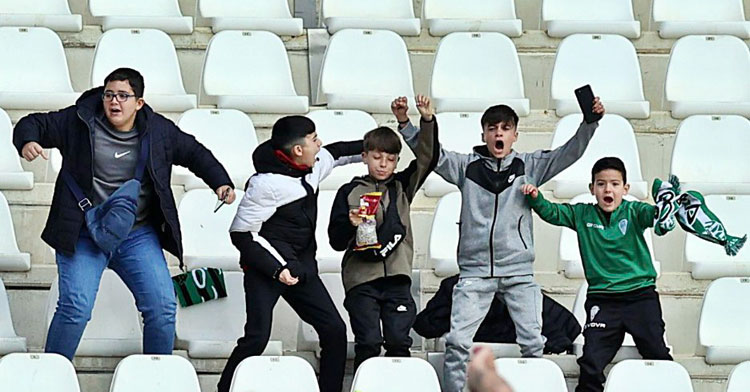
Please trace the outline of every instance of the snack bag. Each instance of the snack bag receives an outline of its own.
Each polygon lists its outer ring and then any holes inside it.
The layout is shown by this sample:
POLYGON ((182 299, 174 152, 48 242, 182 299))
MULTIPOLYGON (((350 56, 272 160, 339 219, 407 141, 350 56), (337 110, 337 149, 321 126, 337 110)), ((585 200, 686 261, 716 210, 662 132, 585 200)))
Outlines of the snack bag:
POLYGON ((361 195, 360 199, 359 216, 363 218, 363 222, 357 227, 355 251, 360 251, 368 249, 379 249, 381 245, 378 240, 377 235, 377 224, 375 218, 376 213, 382 196, 382 192, 372 192, 361 195))

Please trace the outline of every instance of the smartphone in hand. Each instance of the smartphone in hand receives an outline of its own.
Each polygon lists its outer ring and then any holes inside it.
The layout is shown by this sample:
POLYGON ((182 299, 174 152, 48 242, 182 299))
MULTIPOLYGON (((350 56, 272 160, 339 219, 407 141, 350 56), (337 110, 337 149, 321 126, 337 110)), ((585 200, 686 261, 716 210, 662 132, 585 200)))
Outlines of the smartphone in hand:
POLYGON ((590 85, 586 85, 579 88, 575 89, 575 94, 583 115, 585 123, 591 123, 599 121, 602 117, 602 115, 593 112, 593 108, 595 96, 594 95, 590 85))

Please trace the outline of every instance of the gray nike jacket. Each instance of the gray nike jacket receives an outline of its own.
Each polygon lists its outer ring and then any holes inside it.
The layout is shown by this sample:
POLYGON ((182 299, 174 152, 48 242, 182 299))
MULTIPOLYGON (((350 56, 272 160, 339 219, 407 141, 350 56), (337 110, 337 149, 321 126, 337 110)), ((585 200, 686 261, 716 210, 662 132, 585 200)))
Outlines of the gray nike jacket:
MULTIPOLYGON (((535 258, 531 209, 520 189, 522 185, 528 183, 540 186, 571 165, 582 156, 599 123, 587 124, 583 122, 570 140, 555 150, 540 150, 530 153, 521 153, 514 151, 502 159, 493 158, 485 145, 475 147, 470 155, 443 150, 441 145, 439 160, 434 171, 447 181, 458 186, 462 196, 462 203, 459 226, 459 241, 457 257, 461 277, 505 277, 533 274, 533 262, 535 258)), ((419 130, 409 122, 405 127, 399 130, 410 148, 415 149, 419 130)))

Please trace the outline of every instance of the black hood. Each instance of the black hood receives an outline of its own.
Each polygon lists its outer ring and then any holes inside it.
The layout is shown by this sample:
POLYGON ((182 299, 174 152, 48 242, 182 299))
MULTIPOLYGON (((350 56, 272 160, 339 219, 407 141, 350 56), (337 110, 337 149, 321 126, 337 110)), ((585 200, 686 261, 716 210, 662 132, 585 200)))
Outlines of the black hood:
MULTIPOLYGON (((77 99, 76 104, 77 110, 81 118, 87 122, 94 121, 96 117, 103 115, 104 111, 103 104, 102 95, 104 91, 104 86, 100 86, 89 90, 85 92, 77 99)), ((142 129, 144 131, 147 129, 148 119, 153 116, 153 110, 149 105, 144 103, 143 107, 140 109, 136 115, 136 127, 140 133, 142 129)))
POLYGON ((298 178, 302 177, 311 172, 311 168, 306 170, 302 170, 294 168, 283 162, 275 155, 274 149, 269 139, 258 146, 253 153, 253 163, 257 173, 267 173, 280 174, 298 178))

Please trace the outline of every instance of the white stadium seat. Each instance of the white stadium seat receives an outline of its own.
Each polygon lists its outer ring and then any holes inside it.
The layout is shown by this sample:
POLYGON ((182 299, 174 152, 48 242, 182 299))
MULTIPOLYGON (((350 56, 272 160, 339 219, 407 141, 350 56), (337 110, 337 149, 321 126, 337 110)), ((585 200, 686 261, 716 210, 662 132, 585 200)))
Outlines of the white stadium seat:
POLYGON ((706 351, 705 360, 707 364, 736 364, 750 359, 750 278, 726 277, 713 281, 708 287, 704 295, 698 329, 698 339, 700 347, 706 351))
POLYGON ((650 105, 644 95, 640 64, 633 44, 625 37, 609 34, 574 34, 567 37, 559 44, 551 80, 551 94, 552 106, 560 117, 573 113, 580 113, 580 108, 574 93, 574 89, 590 83, 594 95, 601 97, 608 113, 621 115, 628 118, 648 119, 650 112, 650 105))
POLYGON ((455 275, 459 273, 457 258, 457 253, 459 238, 459 222, 462 203, 460 192, 452 192, 443 196, 438 202, 434 215, 434 219, 431 228, 428 249, 428 259, 431 265, 435 270, 435 275, 442 277, 447 277, 455 275))
POLYGON ((261 357, 256 356, 244 359, 237 367, 233 375, 230 392, 260 392, 295 391, 318 392, 319 389, 314 369, 308 362, 301 358, 293 356, 261 357))
POLYGON ((750 194, 750 172, 737 169, 750 166, 750 157, 747 153, 750 149, 750 119, 735 115, 693 115, 681 122, 677 131, 671 156, 671 165, 670 172, 678 176, 684 190, 697 190, 704 194, 750 194))
POLYGON ((734 367, 729 376, 726 388, 726 392, 745 392, 750 390, 750 361, 746 361, 741 363, 734 367))
POLYGON ((218 108, 232 108, 255 113, 306 113, 308 109, 308 96, 297 96, 294 86, 288 56, 283 42, 276 34, 263 31, 222 31, 215 35, 210 41, 207 49, 203 69, 202 86, 207 96, 216 96, 216 103, 218 108))
MULTIPOLYGON (((341 272, 326 272, 320 271, 320 277, 339 313, 346 326, 347 342, 347 359, 354 359, 354 335, 351 328, 349 316, 343 304, 345 297, 345 292, 342 280, 341 272)), ((297 347, 297 351, 313 351, 317 357, 320 357, 319 337, 312 326, 304 322, 300 322, 299 329, 297 347)))
MULTIPOLYGON (((574 230, 567 228, 561 228, 559 247, 559 258, 563 266, 564 273, 567 278, 576 279, 585 277, 579 247, 577 234, 574 230)), ((652 230, 648 229, 644 233, 645 240, 647 244, 656 273, 660 275, 660 262, 655 259, 653 248, 652 230)), ((577 196, 570 200, 570 204, 584 203, 595 204, 596 200, 594 196, 588 193, 577 196)), ((630 195, 625 195, 626 200, 634 201, 637 199, 630 195)))
MULTIPOLYGON (((581 158, 554 177, 549 183, 549 188, 553 190, 555 198, 562 199, 568 199, 589 191, 588 186, 591 182, 591 171, 596 161, 604 157, 618 157, 624 162, 627 173, 627 181, 630 185, 630 194, 641 200, 648 198, 649 194, 648 184, 644 181, 641 169, 640 158, 635 133, 629 122, 619 115, 607 114, 599 121, 599 125, 581 158)), ((559 121, 555 130, 550 148, 554 149, 566 143, 576 132, 582 120, 582 114, 565 116, 559 121)))
POLYGON ((7 200, 1 191, 0 193, 0 271, 29 271, 31 267, 30 258, 30 253, 20 252, 16 240, 14 225, 7 200))
POLYGON ((29 190, 33 188, 34 182, 33 173, 24 171, 21 165, 19 154, 12 143, 12 126, 10 118, 4 110, 0 109, 0 189, 17 190, 29 190))
MULTIPOLYGON (((474 342, 472 345, 472 349, 479 347, 486 347, 491 350, 495 358, 521 358, 522 356, 520 346, 514 343, 498 343, 474 342)), ((435 345, 435 351, 427 352, 426 359, 434 368, 442 384, 444 377, 443 371, 444 367, 445 347, 445 338, 441 337, 436 340, 435 345)))
MULTIPOLYGON (((462 113, 452 112, 444 112, 436 115, 438 119, 440 130, 439 140, 443 149, 449 151, 468 154, 472 153, 474 147, 483 144, 482 139, 481 112, 462 113)), ((423 186, 425 195, 429 197, 440 197, 448 193, 458 191, 456 186, 447 182, 436 173, 430 173, 423 186)))
MULTIPOLYGON (((196 95, 186 94, 183 83, 179 63, 174 45, 170 37, 162 31, 151 29, 114 29, 101 34, 95 49, 90 81, 92 86, 100 86, 108 74, 120 67, 129 67, 138 71, 143 75, 145 83, 145 101, 156 111, 180 112, 197 107, 196 95)), ((132 3, 127 3, 128 7, 133 7, 132 3)))
POLYGON ((400 96, 413 97, 414 93, 409 55, 403 39, 391 31, 347 29, 335 34, 331 39, 325 53, 320 75, 320 90, 326 100, 329 109, 357 109, 373 113, 391 113, 390 104, 394 98, 400 96))
POLYGON ((72 15, 67 0, 35 0, 33 7, 29 7, 29 2, 26 0, 0 0, 0 26, 24 26, 45 27, 56 31, 65 32, 78 32, 82 30, 82 17, 80 14, 72 15))
POLYGON ((171 392, 201 392, 198 376, 192 364, 185 358, 174 355, 130 355, 119 362, 114 372, 109 392, 141 392, 148 391, 171 392))
POLYGON ((540 391, 551 392, 567 392, 566 382, 562 371, 556 363, 548 359, 542 358, 500 358, 495 360, 495 367, 498 374, 503 377, 514 392, 536 392, 540 391))
POLYGON ((13 353, 0 358, 0 383, 4 391, 23 392, 36 392, 40 391, 51 392, 80 392, 79 383, 72 362, 61 355, 50 353, 13 353))
POLYGON ((321 9, 321 18, 331 35, 343 29, 368 29, 389 30, 404 36, 419 36, 421 27, 419 18, 415 18, 412 0, 381 0, 377 1, 363 0, 322 0, 321 9))
POLYGON ((605 386, 604 392, 630 392, 634 391, 643 392, 693 392, 690 376, 685 368, 677 362, 671 361, 639 360, 627 360, 616 364, 609 372, 605 386))
POLYGON ((193 30, 193 17, 182 16, 178 0, 137 0, 125 2, 121 2, 106 0, 89 0, 90 13, 101 22, 103 31, 122 28, 158 29, 170 34, 191 34, 193 30))
MULTIPOLYGON (((9 305, 9 299, 4 285, 2 279, 0 279, 0 356, 15 352, 26 352, 26 338, 17 336, 12 321, 12 317, 9 305)), ((1 381, 0 385, 4 385, 1 381)))
POLYGON ((416 391, 425 392, 441 392, 440 384, 437 375, 429 362, 419 358, 394 358, 376 357, 365 360, 357 370, 352 383, 351 392, 363 391, 380 392, 412 392, 416 391))
POLYGON ((61 40, 53 30, 42 27, 0 27, 0 53, 16 53, 23 48, 35 48, 23 51, 23 56, 18 55, 4 56, 0 66, 0 106, 4 109, 49 110, 72 105, 80 95, 73 91, 70 79, 66 57, 61 40))
MULTIPOLYGON (((125 356, 142 352, 142 333, 141 320, 132 295, 127 287, 114 271, 108 269, 103 272, 91 319, 87 325, 75 355, 84 356, 125 356)), ((51 286, 48 297, 46 313, 47 327, 51 322, 57 307, 59 292, 58 280, 56 277, 51 286)))
POLYGON ((452 33, 441 39, 436 51, 429 91, 437 112, 482 112, 492 105, 505 104, 513 108, 519 116, 527 116, 529 112, 529 100, 525 97, 522 71, 515 46, 509 38, 499 33, 491 32, 487 33, 452 33), (476 60, 481 57, 481 61, 476 60))
POLYGON ((695 35, 681 38, 674 43, 669 60, 665 83, 665 98, 669 104, 673 118, 682 118, 695 114, 735 114, 750 117, 750 54, 750 50, 745 42, 735 36, 701 36, 695 35))
MULTIPOLYGON (((185 132, 191 134, 202 144, 208 148, 225 168, 237 189, 243 189, 247 180, 254 172, 254 167, 252 161, 252 154, 258 144, 256 131, 250 118, 245 114, 237 110, 229 109, 191 109, 181 115, 177 123, 178 127, 185 132)), ((175 166, 173 173, 175 184, 184 184, 186 190, 209 187, 204 182, 185 167, 175 166)))
POLYGON ((59 150, 55 148, 47 150, 49 159, 46 166, 45 181, 54 183, 58 174, 61 169, 62 163, 62 157, 59 150))
MULTIPOLYGON (((175 348, 187 350, 188 356, 192 358, 225 358, 229 357, 237 343, 238 339, 243 336, 246 318, 245 295, 243 284, 243 273, 238 271, 224 271, 224 278, 228 297, 212 300, 196 306, 182 307, 178 305, 176 320, 176 335, 175 348)), ((270 340, 262 355, 282 355, 282 342, 278 340, 270 340)), ((292 311, 281 298, 275 309, 274 316, 283 317, 280 313, 292 311)), ((278 324, 286 319, 278 319, 274 317, 274 324, 278 324)))
POLYGON ((320 273, 340 273, 344 251, 336 251, 331 248, 329 241, 328 230, 332 205, 337 192, 334 190, 320 190, 318 197, 318 208, 316 228, 316 233, 315 233, 317 245, 316 258, 318 262, 318 268, 320 273))
POLYGON ((713 34, 722 34, 733 35, 746 39, 750 38, 750 22, 746 21, 743 6, 743 0, 654 0, 652 8, 653 19, 656 24, 656 28, 662 38, 677 38, 688 35, 713 34))
MULTIPOLYGON (((322 141, 324 145, 341 141, 351 141, 362 139, 367 132, 379 126, 372 116, 367 113, 357 110, 316 110, 305 115, 314 122, 318 136, 322 141)), ((332 172, 320 185, 320 190, 337 190, 356 176, 366 175, 368 172, 365 163, 355 163, 337 167, 332 172)))
MULTIPOLYGON (((637 349, 632 335, 626 332, 624 338, 622 345, 613 359, 611 363, 615 363, 629 359, 641 359, 642 357, 637 349)), ((575 299, 572 312, 583 328, 587 319, 587 315, 585 309, 585 304, 587 296, 588 284, 584 281, 579 289, 575 299)), ((583 353, 583 346, 586 341, 582 332, 573 342, 573 353, 579 358, 583 353)), ((671 352, 671 347, 669 346, 665 332, 664 340, 671 352)))
MULTIPOLYGON (((230 226, 239 205, 239 199, 231 204, 225 204, 215 213, 213 212, 218 201, 217 195, 211 189, 195 189, 187 192, 180 201, 178 209, 178 215, 181 223, 184 248, 184 263, 188 270, 203 267, 211 267, 239 271, 239 252, 232 244, 228 234, 230 226)), ((238 199, 243 196, 238 187, 238 199)))
POLYGON ((290 11, 288 1, 282 0, 200 0, 198 4, 201 16, 208 19, 214 33, 226 30, 253 30, 268 31, 278 35, 288 35, 297 36, 303 33, 303 23, 301 18, 293 18, 290 11))
POLYGON ((640 36, 640 22, 635 19, 633 11, 632 0, 619 0, 603 2, 595 0, 542 0, 542 15, 543 27, 551 37, 565 37, 569 35, 578 33, 589 34, 616 34, 635 39, 640 36))
POLYGON ((519 37, 522 33, 522 21, 516 15, 514 0, 496 0, 492 1, 482 0, 466 0, 459 2, 452 0, 423 0, 423 17, 428 27, 430 36, 442 36, 455 32, 496 32, 513 37, 519 37))

